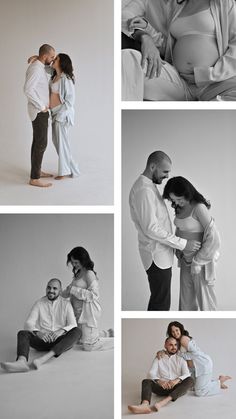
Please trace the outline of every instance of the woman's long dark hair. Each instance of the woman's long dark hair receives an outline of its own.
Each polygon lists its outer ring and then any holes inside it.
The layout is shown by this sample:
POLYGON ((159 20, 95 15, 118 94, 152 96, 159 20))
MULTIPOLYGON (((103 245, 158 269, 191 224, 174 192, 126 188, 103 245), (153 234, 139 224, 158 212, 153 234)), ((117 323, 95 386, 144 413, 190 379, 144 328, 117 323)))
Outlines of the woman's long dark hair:
POLYGON ((96 275, 96 273, 94 270, 94 263, 91 259, 86 249, 82 247, 75 247, 68 253, 67 258, 67 264, 68 266, 71 262, 71 258, 72 258, 79 261, 83 268, 84 268, 87 270, 92 270, 96 275))
POLYGON ((188 180, 183 177, 179 176, 169 179, 165 186, 163 194, 163 198, 166 199, 170 200, 170 193, 172 193, 178 197, 183 197, 189 201, 191 204, 191 202, 202 203, 209 209, 211 206, 210 202, 205 199, 203 195, 198 192, 195 188, 188 180))
POLYGON ((188 336, 190 338, 192 337, 190 336, 188 331, 184 328, 183 324, 181 324, 181 323, 177 321, 172 321, 174 322, 169 323, 167 330, 167 337, 173 337, 172 334, 172 330, 171 330, 173 326, 179 328, 181 333, 181 336, 188 336))
MULTIPOLYGON (((59 64, 62 72, 66 75, 68 79, 72 80, 73 83, 75 83, 75 78, 73 73, 73 69, 72 62, 70 58, 67 54, 61 53, 60 52, 57 56, 59 57, 59 64)), ((56 73, 55 69, 52 76, 53 79, 55 77, 56 73)))

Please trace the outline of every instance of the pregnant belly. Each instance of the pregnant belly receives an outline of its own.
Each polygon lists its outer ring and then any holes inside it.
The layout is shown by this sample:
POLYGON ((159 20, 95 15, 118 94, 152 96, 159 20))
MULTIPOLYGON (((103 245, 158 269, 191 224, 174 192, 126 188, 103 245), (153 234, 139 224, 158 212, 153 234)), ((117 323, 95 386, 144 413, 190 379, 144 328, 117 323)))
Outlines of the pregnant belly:
MULTIPOLYGON (((183 231, 179 229, 177 229, 176 232, 176 236, 183 238, 187 240, 193 240, 202 243, 203 237, 204 232, 195 232, 183 231)), ((186 261, 190 262, 198 251, 190 251, 183 249, 182 253, 183 253, 184 256, 186 261)))
POLYGON ((51 93, 50 96, 50 106, 49 104, 50 109, 51 109, 61 104, 60 98, 59 94, 55 93, 51 93))
POLYGON ((180 73, 187 74, 193 74, 194 67, 201 66, 205 67, 213 66, 217 60, 219 56, 216 42, 215 38, 210 36, 204 35, 193 34, 191 35, 186 35, 179 38, 176 42, 174 46, 173 53, 173 61, 174 65, 180 73))

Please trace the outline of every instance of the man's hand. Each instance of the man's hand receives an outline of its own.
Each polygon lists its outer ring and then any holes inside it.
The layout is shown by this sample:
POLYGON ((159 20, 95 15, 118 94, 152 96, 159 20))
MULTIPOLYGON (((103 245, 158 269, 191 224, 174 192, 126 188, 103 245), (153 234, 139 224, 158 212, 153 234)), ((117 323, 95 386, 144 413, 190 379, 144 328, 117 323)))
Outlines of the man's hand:
POLYGON ((158 384, 164 389, 169 389, 171 388, 169 382, 170 381, 160 380, 162 379, 158 380, 158 384))
POLYGON ((168 388, 172 388, 181 382, 180 379, 177 378, 173 380, 169 380, 169 382, 168 382, 170 387, 168 388))
POLYGON ((165 350, 161 350, 157 352, 156 355, 156 356, 158 359, 159 360, 165 356, 166 352, 165 350))
POLYGON ((191 267, 191 273, 192 275, 196 275, 200 273, 201 271, 201 265, 192 264, 191 267))
POLYGON ((139 16, 135 16, 134 18, 129 19, 127 23, 128 29, 131 32, 135 30, 136 29, 146 29, 148 22, 143 18, 139 16))
POLYGON ((41 111, 44 113, 48 112, 49 108, 47 107, 43 110, 41 111))
POLYGON ((156 47, 152 39, 148 34, 145 33, 141 35, 141 52, 142 54, 141 65, 143 69, 147 63, 146 77, 149 78, 159 77, 161 72, 162 63, 159 51, 156 47))
POLYGON ((59 329, 53 332, 50 332, 50 336, 51 342, 54 342, 56 339, 64 334, 65 334, 65 330, 63 329, 59 329))
POLYGON ((186 245, 184 249, 184 250, 191 251, 191 252, 194 251, 198 251, 200 249, 201 245, 201 243, 197 241, 193 240, 188 240, 186 245))
POLYGON ((36 336, 37 334, 37 337, 45 342, 51 342, 51 340, 50 333, 52 332, 45 332, 37 331, 36 336))

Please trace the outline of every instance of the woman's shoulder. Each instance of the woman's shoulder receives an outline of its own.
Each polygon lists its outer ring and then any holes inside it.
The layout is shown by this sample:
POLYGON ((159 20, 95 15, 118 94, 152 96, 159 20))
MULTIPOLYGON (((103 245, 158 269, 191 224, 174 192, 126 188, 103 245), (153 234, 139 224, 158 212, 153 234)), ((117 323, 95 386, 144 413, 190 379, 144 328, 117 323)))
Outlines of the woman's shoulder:
POLYGON ((86 270, 84 277, 85 281, 86 280, 88 287, 92 284, 93 281, 97 279, 96 275, 95 275, 94 271, 90 270, 86 270))

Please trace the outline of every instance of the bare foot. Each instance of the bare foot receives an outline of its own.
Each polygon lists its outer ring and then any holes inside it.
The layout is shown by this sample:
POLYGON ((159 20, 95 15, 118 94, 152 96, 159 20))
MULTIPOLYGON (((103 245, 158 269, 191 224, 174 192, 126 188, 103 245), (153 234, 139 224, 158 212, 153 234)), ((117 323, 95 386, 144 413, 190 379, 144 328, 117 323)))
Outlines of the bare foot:
POLYGON ((49 173, 41 171, 40 173, 40 177, 43 178, 53 177, 53 175, 49 173))
POLYGON ((66 178, 71 178, 72 177, 71 173, 70 175, 58 176, 55 177, 55 180, 62 180, 66 178))
POLYGON ((35 359, 32 363, 33 368, 38 369, 40 368, 41 364, 42 363, 38 360, 40 359, 35 359))
POLYGON ((225 385, 224 382, 230 379, 232 379, 232 377, 227 375, 226 376, 222 375, 219 376, 220 383, 220 387, 223 389, 227 389, 229 387, 225 385))
POLYGON ((149 405, 147 404, 142 404, 138 405, 129 405, 128 407, 129 411, 133 412, 131 413, 140 414, 147 414, 152 412, 152 411, 149 405))
POLYGON ((41 179, 30 179, 29 184, 33 186, 40 187, 51 187, 52 185, 52 183, 44 183, 39 180, 41 179))
POLYGON ((9 362, 1 363, 1 366, 5 371, 10 372, 27 372, 30 370, 29 366, 25 360, 18 360, 14 362, 9 362))

